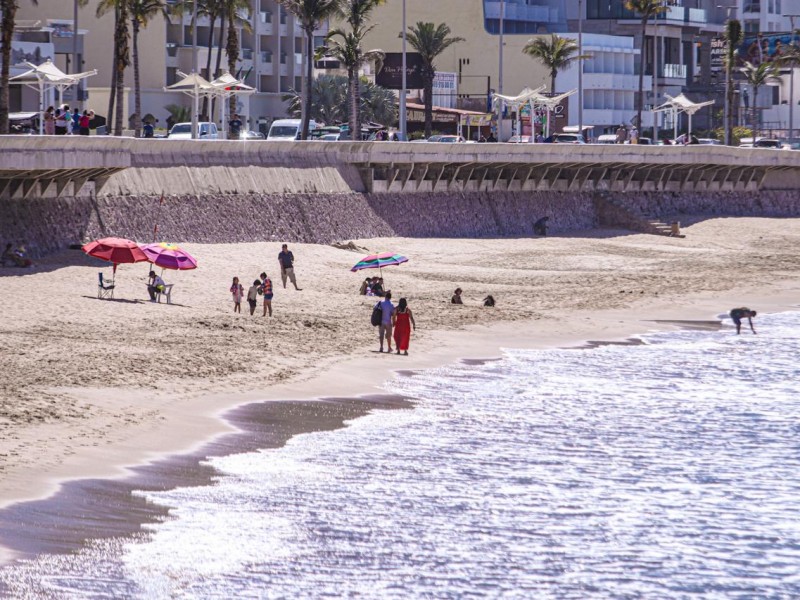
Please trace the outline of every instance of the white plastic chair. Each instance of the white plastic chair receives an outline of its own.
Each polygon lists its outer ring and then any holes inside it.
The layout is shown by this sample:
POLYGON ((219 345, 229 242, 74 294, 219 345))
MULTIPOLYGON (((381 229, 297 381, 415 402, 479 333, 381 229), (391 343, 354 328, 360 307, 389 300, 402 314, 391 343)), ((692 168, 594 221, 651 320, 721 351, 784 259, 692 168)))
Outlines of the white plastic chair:
POLYGON ((160 303, 162 294, 165 296, 167 304, 171 304, 171 295, 174 284, 165 284, 164 289, 156 292, 156 299, 158 303, 160 303))

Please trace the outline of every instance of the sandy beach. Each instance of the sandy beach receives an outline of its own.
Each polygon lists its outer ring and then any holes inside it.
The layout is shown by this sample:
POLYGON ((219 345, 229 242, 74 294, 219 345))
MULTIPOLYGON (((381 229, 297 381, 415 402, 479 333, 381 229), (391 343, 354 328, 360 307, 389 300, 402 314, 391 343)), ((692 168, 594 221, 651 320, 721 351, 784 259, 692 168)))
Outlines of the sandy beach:
POLYGON ((237 405, 258 400, 357 396, 377 393, 393 371, 422 368, 462 359, 496 356, 502 347, 537 347, 578 344, 591 340, 620 340, 637 333, 679 326, 686 321, 708 321, 736 306, 746 305, 765 313, 792 309, 800 303, 800 219, 708 218, 682 219, 685 239, 598 230, 538 239, 424 239, 392 238, 353 240, 350 248, 291 243, 300 291, 281 288, 277 257, 281 242, 206 245, 183 244, 200 262, 197 271, 165 272, 166 281, 175 284, 172 305, 149 303, 145 287, 149 264, 119 266, 114 301, 96 299, 97 271, 110 278, 111 267, 71 249, 39 260, 33 270, 1 268, 3 319, 0 347, 4 374, 0 388, 0 506, 47 496, 64 480, 86 477, 111 477, 166 453, 185 452, 233 428, 218 417, 237 405), (367 253, 393 250, 409 257, 409 263, 382 271, 395 300, 406 296, 418 322, 408 357, 377 353, 377 333, 368 323, 373 299, 357 295, 366 272, 352 273, 348 269, 367 253), (235 314, 228 289, 234 275, 247 287, 264 270, 271 276, 276 289, 272 319, 247 313, 235 314), (465 306, 452 306, 448 300, 456 286, 464 289, 465 306), (480 301, 490 293, 498 306, 485 309, 480 301))

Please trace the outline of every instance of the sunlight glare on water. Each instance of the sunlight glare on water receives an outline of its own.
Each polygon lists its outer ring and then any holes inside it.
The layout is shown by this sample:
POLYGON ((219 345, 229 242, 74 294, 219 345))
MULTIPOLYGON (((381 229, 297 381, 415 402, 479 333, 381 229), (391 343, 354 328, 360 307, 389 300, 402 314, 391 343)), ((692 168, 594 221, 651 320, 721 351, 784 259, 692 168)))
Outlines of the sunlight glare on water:
POLYGON ((502 360, 426 371, 387 383, 387 390, 417 399, 415 409, 377 412, 351 422, 345 429, 297 436, 282 448, 211 459, 221 474, 215 485, 145 494, 152 501, 173 507, 170 519, 152 526, 141 540, 99 543, 72 557, 47 557, 1 571, 2 580, 35 598, 57 589, 62 597, 114 597, 121 589, 128 598, 315 598, 330 596, 454 598, 468 596, 516 598, 673 598, 693 596, 733 598, 800 597, 800 519, 796 518, 800 494, 800 370, 797 366, 800 313, 759 316, 759 335, 734 335, 729 326, 718 332, 682 331, 645 336, 645 344, 562 350, 508 350, 502 360))

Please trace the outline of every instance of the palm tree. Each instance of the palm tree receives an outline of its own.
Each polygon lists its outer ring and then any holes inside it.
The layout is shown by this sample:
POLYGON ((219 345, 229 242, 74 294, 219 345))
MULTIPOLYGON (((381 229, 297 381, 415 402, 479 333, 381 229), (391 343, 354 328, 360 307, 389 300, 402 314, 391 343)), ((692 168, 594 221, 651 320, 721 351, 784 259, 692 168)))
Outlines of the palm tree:
MULTIPOLYGON (((641 120, 644 102, 643 80, 645 67, 645 43, 647 23, 652 18, 661 13, 666 12, 668 8, 665 4, 664 0, 625 0, 625 8, 628 10, 638 14, 641 20, 640 60, 639 73, 638 92, 636 126, 641 130, 643 125, 641 120)), ((654 65, 653 73, 653 77, 658 77, 657 65, 654 65)))
POLYGON ((531 57, 539 60, 549 71, 551 80, 550 90, 554 95, 556 91, 556 79, 558 72, 564 70, 577 60, 591 58, 590 54, 574 56, 579 50, 579 46, 573 39, 565 38, 553 34, 548 38, 541 38, 531 39, 523 49, 523 52, 531 57))
POLYGON ((758 111, 757 106, 758 92, 759 88, 772 82, 781 82, 780 69, 777 63, 771 62, 761 62, 756 66, 749 62, 745 62, 744 66, 740 70, 743 74, 747 83, 752 87, 753 91, 752 108, 752 122, 753 138, 754 142, 758 135, 758 111))
POLYGON ((465 40, 460 37, 449 37, 452 31, 444 22, 438 25, 428 22, 417 22, 415 26, 409 27, 406 38, 408 43, 420 54, 422 65, 421 75, 423 80, 425 109, 425 138, 430 137, 432 130, 432 106, 433 84, 436 69, 433 61, 450 46, 465 40))
MULTIPOLYGON (((312 81, 313 93, 310 114, 311 118, 329 124, 337 124, 347 121, 348 117, 347 105, 349 88, 349 83, 346 76, 322 74, 312 81)), ((361 117, 366 121, 382 123, 395 123, 397 116, 396 97, 392 91, 374 84, 363 77, 359 85, 361 117)), ((288 113, 298 118, 302 113, 302 99, 299 92, 293 90, 283 96, 283 100, 289 103, 288 113)))
MULTIPOLYGON (((0 0, 0 9, 2 16, 0 23, 0 54, 2 65, 0 72, 0 134, 9 134, 9 124, 9 86, 11 51, 11 44, 15 28, 15 19, 18 6, 17 0, 0 0)), ((37 4, 36 0, 32 0, 33 4, 37 4)))
POLYGON ((138 138, 141 132, 141 96, 140 73, 138 43, 138 39, 141 27, 146 27, 152 17, 158 14, 162 14, 165 18, 167 17, 166 6, 161 0, 129 0, 130 6, 130 16, 132 24, 134 83, 135 111, 134 112, 134 135, 138 138))
MULTIPOLYGON (((249 11, 249 0, 221 0, 222 7, 223 21, 227 24, 228 30, 226 49, 228 64, 228 71, 232 74, 236 73, 236 65, 239 60, 239 40, 238 27, 242 27, 249 32, 250 29, 249 20, 240 18, 239 13, 245 11, 249 11)), ((229 101, 229 114, 234 114, 236 105, 236 98, 232 94, 229 101)))
POLYGON ((115 135, 122 135, 123 121, 124 72, 130 63, 128 19, 130 14, 130 6, 131 0, 100 0, 96 12, 97 19, 101 17, 110 10, 114 10, 115 19, 114 30, 114 59, 112 69, 112 82, 109 100, 108 123, 112 123, 112 113, 114 113, 113 127, 115 135))
POLYGON ((314 53, 313 40, 313 34, 325 21, 338 12, 340 0, 279 0, 277 1, 296 17, 305 33, 307 47, 306 58, 306 80, 304 104, 306 108, 301 129, 301 139, 305 141, 308 137, 310 118, 310 109, 312 102, 312 80, 314 53))
POLYGON ((350 103, 350 139, 355 140, 361 138, 361 79, 359 72, 364 65, 372 62, 377 63, 377 71, 381 70, 385 53, 381 50, 362 50, 361 45, 369 32, 373 29, 374 25, 367 25, 370 15, 375 8, 386 2, 386 0, 341 0, 339 7, 339 14, 347 23, 350 27, 349 33, 345 33, 341 28, 331 32, 329 39, 338 38, 333 41, 332 48, 333 54, 343 58, 342 62, 347 70, 347 75, 350 103))
POLYGON ((734 122, 733 124, 733 82, 732 73, 737 53, 737 49, 742 41, 743 35, 741 22, 735 19, 729 19, 726 23, 725 27, 726 53, 725 59, 726 81, 727 128, 725 132, 725 145, 731 145, 734 122))

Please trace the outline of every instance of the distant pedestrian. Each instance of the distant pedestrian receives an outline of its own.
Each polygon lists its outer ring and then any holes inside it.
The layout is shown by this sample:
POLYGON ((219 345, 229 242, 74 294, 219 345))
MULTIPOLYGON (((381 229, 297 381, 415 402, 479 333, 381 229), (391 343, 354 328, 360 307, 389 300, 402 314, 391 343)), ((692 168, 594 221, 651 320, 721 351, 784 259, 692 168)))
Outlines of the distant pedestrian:
POLYGON ((617 129, 616 136, 616 144, 623 144, 627 141, 628 137, 627 135, 627 131, 624 125, 619 125, 621 126, 617 129))
POLYGON ((462 297, 461 299, 462 290, 460 287, 455 290, 453 295, 451 298, 451 304, 463 304, 462 297))
POLYGON ((408 351, 411 331, 415 329, 415 323, 412 312, 408 307, 406 298, 401 298, 396 309, 394 309, 392 317, 392 323, 394 330, 394 336, 396 351, 398 355, 403 351, 404 355, 408 355, 408 351))
POLYGON ((229 126, 229 138, 235 140, 239 139, 242 131, 243 124, 238 114, 234 113, 231 119, 228 124, 229 126))
POLYGON ((273 290, 272 283, 267 274, 262 272, 260 276, 261 278, 261 282, 258 293, 263 295, 263 316, 267 317, 267 312, 271 318, 272 314, 271 302, 273 298, 273 290))
POLYGON ((247 295, 247 300, 249 305, 250 311, 250 315, 253 315, 257 306, 258 297, 259 293, 259 288, 261 285, 261 281, 257 278, 249 289, 247 295))
POLYGON ((630 131, 629 134, 629 142, 631 145, 638 144, 639 135, 636 126, 633 126, 630 131))
POLYGON ((234 303, 234 312, 241 313, 241 301, 244 295, 244 289, 240 282, 238 277, 233 277, 232 287, 231 285, 230 291, 232 295, 234 303))
POLYGON ((288 250, 288 245, 283 243, 282 249, 278 256, 279 263, 281 268, 281 277, 284 289, 286 287, 287 279, 291 281, 297 291, 302 291, 297 285, 293 267, 294 259, 293 253, 288 250))
POLYGON ((729 314, 736 326, 736 333, 740 334, 742 319, 746 318, 753 333, 756 334, 756 332, 753 325, 752 318, 756 317, 757 313, 756 311, 745 307, 732 309, 729 314))
POLYGON ((65 118, 63 110, 60 108, 55 110, 55 135, 66 135, 67 131, 67 127, 65 118))
POLYGON ((88 110, 84 110, 83 114, 79 118, 79 131, 80 135, 86 136, 90 136, 90 118, 88 110))
POLYGON ((63 109, 63 113, 67 135, 72 135, 73 131, 73 122, 72 120, 73 116, 68 105, 64 105, 63 109))
POLYGON ((146 138, 154 138, 154 124, 150 121, 145 121, 142 127, 143 137, 146 138))
POLYGON ((391 291, 387 291, 384 296, 384 300, 379 303, 382 311, 382 319, 379 328, 379 335, 380 347, 379 352, 383 352, 383 348, 384 336, 386 340, 388 349, 387 352, 391 353, 392 351, 391 343, 392 337, 392 318, 395 307, 391 301, 391 291))
POLYGON ((55 135, 55 110, 53 106, 49 106, 44 114, 44 135, 55 135))

